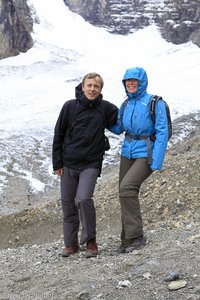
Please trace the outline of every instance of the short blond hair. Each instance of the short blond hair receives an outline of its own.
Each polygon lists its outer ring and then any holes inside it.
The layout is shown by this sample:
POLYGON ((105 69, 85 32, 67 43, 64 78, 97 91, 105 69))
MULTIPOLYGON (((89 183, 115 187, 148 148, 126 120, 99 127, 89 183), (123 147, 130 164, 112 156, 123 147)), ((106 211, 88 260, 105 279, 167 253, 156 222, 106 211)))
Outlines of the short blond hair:
POLYGON ((103 88, 104 82, 103 78, 97 73, 93 72, 87 74, 83 77, 82 81, 82 85, 84 85, 85 80, 88 79, 92 79, 98 77, 100 78, 101 90, 103 88))

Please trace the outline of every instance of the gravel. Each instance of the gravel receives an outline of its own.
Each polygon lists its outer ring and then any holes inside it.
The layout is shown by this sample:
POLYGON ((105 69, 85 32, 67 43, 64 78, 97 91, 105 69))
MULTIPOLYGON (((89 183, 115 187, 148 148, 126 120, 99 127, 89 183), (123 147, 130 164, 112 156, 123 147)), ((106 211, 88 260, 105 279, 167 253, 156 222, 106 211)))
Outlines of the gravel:
POLYGON ((155 172, 146 181, 141 188, 140 199, 147 245, 140 250, 125 254, 118 254, 117 249, 120 242, 120 211, 118 197, 118 162, 103 169, 102 177, 98 181, 95 192, 95 203, 97 211, 97 235, 99 247, 99 254, 97 258, 85 259, 83 251, 64 259, 60 254, 63 247, 62 224, 62 215, 59 196, 59 181, 53 193, 51 189, 44 197, 49 199, 36 208, 28 207, 14 214, 0 216, 1 239, 0 248, 0 299, 48 299, 72 300, 76 299, 135 300, 165 300, 169 299, 194 300, 200 300, 200 180, 200 161, 199 157, 200 149, 200 114, 195 114, 178 119, 174 126, 174 136, 167 154, 162 172, 155 172), (190 132, 185 132, 186 120, 190 125, 190 132), (178 137, 184 133, 185 137, 180 142, 178 137))

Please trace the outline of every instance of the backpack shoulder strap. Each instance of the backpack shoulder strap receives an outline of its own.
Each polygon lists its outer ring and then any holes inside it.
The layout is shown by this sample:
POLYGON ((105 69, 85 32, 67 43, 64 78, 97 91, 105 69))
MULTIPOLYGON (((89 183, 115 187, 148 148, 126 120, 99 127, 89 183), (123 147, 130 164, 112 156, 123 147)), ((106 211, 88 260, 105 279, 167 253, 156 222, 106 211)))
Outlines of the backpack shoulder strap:
POLYGON ((123 128, 122 123, 123 115, 126 107, 128 103, 128 98, 126 98, 122 105, 122 106, 119 117, 120 126, 123 128))
MULTIPOLYGON (((95 108, 98 112, 99 111, 103 119, 104 125, 104 129, 105 129, 107 125, 107 121, 105 115, 105 109, 104 109, 97 105, 95 108)), ((109 138, 105 135, 105 131, 104 134, 104 138, 105 148, 104 146, 105 151, 108 151, 110 149, 110 145, 109 138)))
POLYGON ((72 99, 74 100, 70 100, 69 103, 69 123, 72 124, 74 119, 76 107, 77 101, 76 99, 72 99))
POLYGON ((74 124, 76 110, 77 104, 77 100, 75 99, 71 100, 69 102, 69 112, 68 110, 69 116, 69 129, 68 131, 70 137, 71 135, 71 134, 74 124))
POLYGON ((104 122, 104 126, 106 127, 107 123, 105 115, 105 110, 98 105, 96 106, 95 107, 95 108, 98 112, 99 110, 99 114, 100 113, 102 117, 104 122))
POLYGON ((155 124, 155 110, 156 102, 159 100, 163 100, 161 96, 155 95, 153 95, 151 99, 150 106, 150 113, 153 121, 155 124))

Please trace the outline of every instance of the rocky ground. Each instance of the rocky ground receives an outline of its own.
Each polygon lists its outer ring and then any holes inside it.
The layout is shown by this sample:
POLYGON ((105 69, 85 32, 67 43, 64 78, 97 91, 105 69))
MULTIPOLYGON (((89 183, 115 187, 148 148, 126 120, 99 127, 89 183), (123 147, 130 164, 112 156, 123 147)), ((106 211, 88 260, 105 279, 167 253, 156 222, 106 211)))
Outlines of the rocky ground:
POLYGON ((174 124, 174 136, 186 135, 186 131, 190 133, 181 142, 174 138, 168 151, 162 172, 155 172, 142 186, 140 195, 144 224, 144 229, 147 240, 147 245, 139 251, 127 254, 118 254, 120 227, 120 212, 118 198, 118 163, 104 168, 102 177, 98 182, 95 192, 95 202, 97 210, 97 223, 99 250, 98 258, 85 259, 83 251, 68 258, 63 258, 59 255, 63 247, 62 230, 62 216, 59 197, 59 183, 54 194, 48 193, 49 201, 38 207, 25 209, 18 213, 0 217, 0 299, 28 299, 32 300, 39 299, 72 300, 76 299, 107 300, 119 299, 132 300, 169 300, 173 299, 190 300, 200 300, 200 174, 200 114, 191 115, 187 121, 183 117, 174 124))

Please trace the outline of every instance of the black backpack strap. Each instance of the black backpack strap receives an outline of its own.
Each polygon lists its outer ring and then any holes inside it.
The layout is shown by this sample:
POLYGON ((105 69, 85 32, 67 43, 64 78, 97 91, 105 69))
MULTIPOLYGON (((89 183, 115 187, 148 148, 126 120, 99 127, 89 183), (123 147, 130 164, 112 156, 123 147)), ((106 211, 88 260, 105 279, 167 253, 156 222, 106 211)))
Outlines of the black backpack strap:
POLYGON ((155 110, 156 102, 159 100, 163 100, 162 97, 158 96, 159 95, 154 95, 151 100, 150 105, 150 113, 153 121, 155 124, 155 110))
POLYGON ((75 99, 73 100, 71 100, 69 104, 69 128, 68 135, 71 136, 71 133, 74 125, 75 117, 76 110, 77 106, 77 100, 75 99))
MULTIPOLYGON (((107 121, 105 116, 105 112, 98 106, 96 106, 95 109, 100 112, 101 115, 103 119, 104 123, 104 129, 105 129, 107 125, 107 121)), ((105 151, 108 151, 110 148, 110 144, 109 139, 105 134, 104 132, 105 151)))
POLYGON ((95 105, 95 110, 96 108, 97 112, 98 110, 101 115, 103 119, 105 128, 106 128, 107 124, 107 123, 104 111, 103 112, 103 108, 102 110, 98 105, 96 107, 95 105))
POLYGON ((119 118, 120 125, 123 130, 124 130, 122 124, 123 115, 126 107, 128 103, 128 98, 123 102, 122 107, 119 118))

